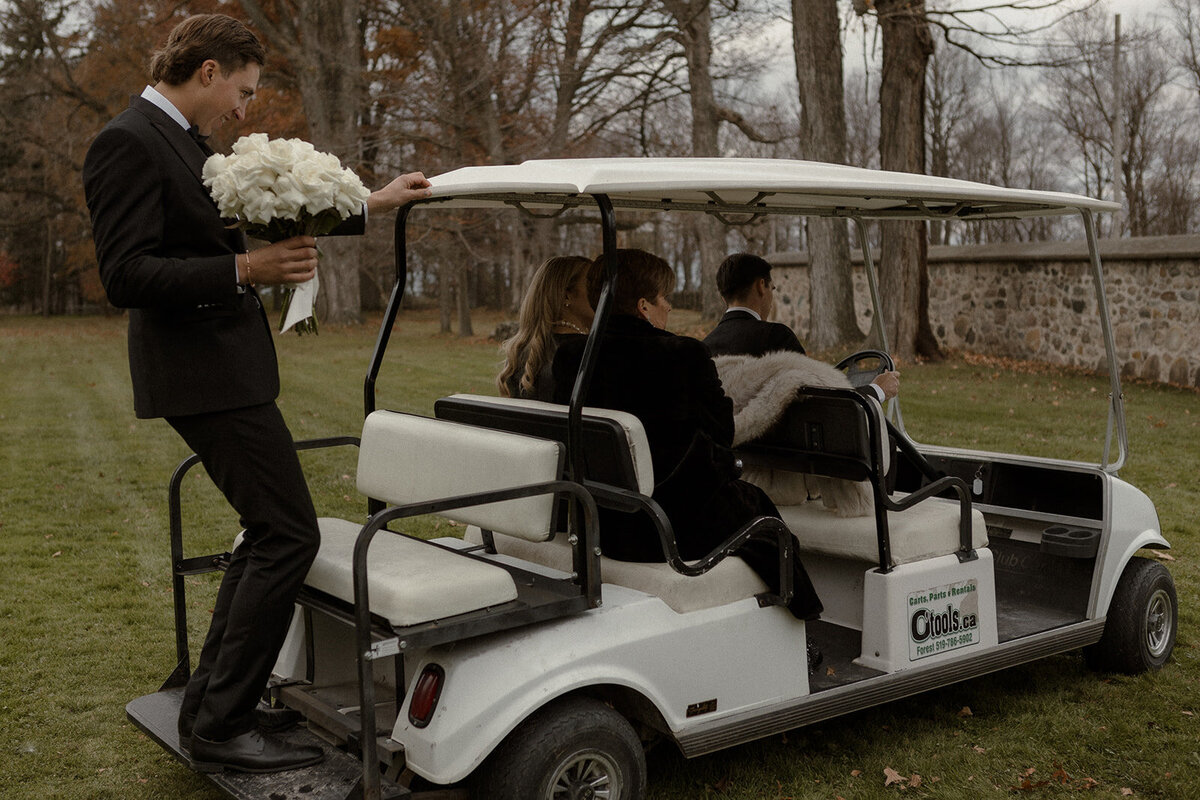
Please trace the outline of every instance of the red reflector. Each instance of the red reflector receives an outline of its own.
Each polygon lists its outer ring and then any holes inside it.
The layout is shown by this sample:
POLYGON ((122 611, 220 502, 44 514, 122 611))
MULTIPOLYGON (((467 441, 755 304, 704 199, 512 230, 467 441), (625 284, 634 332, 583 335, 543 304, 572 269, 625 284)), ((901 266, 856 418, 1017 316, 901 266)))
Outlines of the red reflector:
POLYGON ((436 708, 443 688, 445 674, 443 668, 435 664, 431 664, 426 666, 417 680, 413 689, 408 716, 409 720, 415 727, 422 728, 428 725, 436 708))

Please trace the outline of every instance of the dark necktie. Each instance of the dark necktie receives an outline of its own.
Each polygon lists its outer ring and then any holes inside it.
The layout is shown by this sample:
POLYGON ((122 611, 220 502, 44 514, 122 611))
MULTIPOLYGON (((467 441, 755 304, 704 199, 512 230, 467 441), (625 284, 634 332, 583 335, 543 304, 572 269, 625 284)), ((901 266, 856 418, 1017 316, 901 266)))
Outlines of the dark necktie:
POLYGON ((213 150, 207 143, 208 137, 200 134, 198 126, 193 125, 187 129, 187 133, 199 146, 206 156, 210 156, 214 154, 213 150))

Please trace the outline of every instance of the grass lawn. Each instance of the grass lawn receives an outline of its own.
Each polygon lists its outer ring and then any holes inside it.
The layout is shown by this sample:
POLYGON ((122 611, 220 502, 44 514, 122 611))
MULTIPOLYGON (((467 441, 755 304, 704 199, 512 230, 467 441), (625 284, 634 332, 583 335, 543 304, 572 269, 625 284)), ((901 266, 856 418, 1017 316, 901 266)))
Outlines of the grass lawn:
MULTIPOLYGON (((166 479, 187 450, 163 421, 133 418, 122 319, 0 318, 0 559, 0 798, 215 798, 224 797, 144 737, 124 717, 124 703, 157 688, 174 666, 166 522, 166 479)), ((1200 506, 1200 395, 1180 388, 1125 386, 1132 452, 1121 476, 1147 492, 1159 510, 1182 608, 1175 656, 1161 673, 1134 678, 1093 674, 1076 654, 1056 657, 691 761, 664 745, 649 754, 650 796, 656 800, 931 797, 1200 797, 1200 668, 1195 631, 1200 558, 1195 509, 1200 506)), ((901 368, 907 428, 919 439, 991 450, 1097 460, 1102 449, 1106 383, 1095 377, 974 359, 901 368)), ((363 375, 373 346, 374 328, 322 330, 320 337, 278 339, 284 385, 280 403, 297 439, 357 432, 361 424, 363 375)), ((489 392, 498 357, 494 342, 438 335, 431 315, 406 313, 399 322, 379 384, 379 406, 429 412, 436 397, 456 391, 489 392)), ((198 469, 185 482, 185 515, 191 554, 224 550, 237 522, 198 469)), ((362 515, 353 484, 354 454, 305 454, 318 511, 324 514, 362 515)), ((198 650, 216 582, 204 575, 189 587, 194 648, 198 650)), ((690 332, 696 319, 678 311, 671 322, 690 332)), ((497 319, 480 314, 475 328, 488 331, 497 319)))

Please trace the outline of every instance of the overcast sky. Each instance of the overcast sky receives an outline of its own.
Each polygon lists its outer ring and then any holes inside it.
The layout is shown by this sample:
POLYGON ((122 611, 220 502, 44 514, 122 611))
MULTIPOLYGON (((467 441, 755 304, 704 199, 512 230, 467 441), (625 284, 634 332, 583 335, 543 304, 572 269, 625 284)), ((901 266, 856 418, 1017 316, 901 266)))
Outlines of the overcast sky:
MULTIPOLYGON (((791 19, 780 18, 763 28, 756 30, 754 40, 743 44, 751 52, 761 52, 764 43, 768 44, 774 52, 766 80, 750 91, 766 89, 768 95, 782 87, 794 83, 794 63, 792 55, 791 19)), ((1120 13, 1124 32, 1132 27, 1150 24, 1156 15, 1163 15, 1166 10, 1166 0, 1103 0, 1102 5, 1110 16, 1120 13)), ((861 71, 864 61, 864 48, 878 48, 878 41, 864 41, 863 29, 858 25, 853 23, 844 40, 847 69, 861 71)), ((1051 8, 1040 11, 1009 12, 1015 24, 1031 27, 1052 22, 1062 16, 1063 10, 1051 8)), ((989 5, 1000 0, 960 0, 959 6, 976 7, 989 5)), ((1076 8, 1086 5, 1086 0, 1066 0, 1076 8)), ((1043 40, 1053 35, 1050 31, 1038 33, 1043 40)), ((972 20, 972 24, 981 25, 983 20, 972 20)), ((1000 45, 986 45, 994 51, 1000 45)), ((1036 3, 1041 0, 1025 0, 1036 3)))

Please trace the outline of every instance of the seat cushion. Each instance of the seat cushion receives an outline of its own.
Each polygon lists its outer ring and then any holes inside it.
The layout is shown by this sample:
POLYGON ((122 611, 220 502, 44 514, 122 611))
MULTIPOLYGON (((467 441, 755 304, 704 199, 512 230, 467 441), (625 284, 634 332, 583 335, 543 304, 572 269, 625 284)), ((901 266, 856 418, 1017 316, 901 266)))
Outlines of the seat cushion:
MULTIPOLYGON (((381 531, 373 538, 368 554, 368 587, 371 610, 399 628, 502 604, 517 599, 517 590, 508 570, 405 536, 381 531)), ((305 581, 306 585, 350 603, 354 601, 352 569, 354 546, 362 525, 337 518, 320 518, 319 523, 321 538, 320 549, 305 581)))
MULTIPOLYGON (((367 417, 362 433, 356 485, 364 495, 395 505, 423 502, 553 481, 561 478, 564 446, 554 441, 397 412, 375 411, 367 417)), ((553 529, 555 498, 551 493, 531 497, 457 508, 443 513, 445 517, 536 541, 548 539, 553 529)))
MULTIPOLYGON (((691 577, 680 574, 665 563, 626 562, 600 557, 602 583, 621 586, 659 597, 667 605, 679 614, 718 606, 752 597, 768 591, 767 584, 739 557, 727 557, 704 575, 691 577)), ((571 546, 560 535, 548 542, 534 543, 503 537, 495 537, 497 552, 567 573, 573 571, 571 546)), ((482 540, 478 527, 469 526, 464 537, 467 541, 478 543, 482 540)))
MULTIPOLYGON (((780 514, 797 539, 800 552, 813 552, 838 557, 878 563, 878 547, 874 514, 857 517, 841 517, 818 502, 810 502, 779 507, 780 514)), ((941 498, 930 498, 903 512, 888 512, 892 566, 953 553, 958 549, 960 509, 958 502, 941 498)), ((978 548, 986 547, 988 542, 983 514, 972 508, 972 547, 978 548)))
MULTIPOLYGON (((585 406, 581 412, 584 418, 591 417, 606 419, 617 423, 623 431, 628 444, 636 478, 636 490, 643 494, 651 496, 655 484, 651 454, 648 440, 641 422, 635 415, 623 411, 585 406)), ((449 400, 462 400, 505 408, 527 409, 563 415, 564 423, 569 406, 535 400, 465 394, 450 395, 449 400)))

